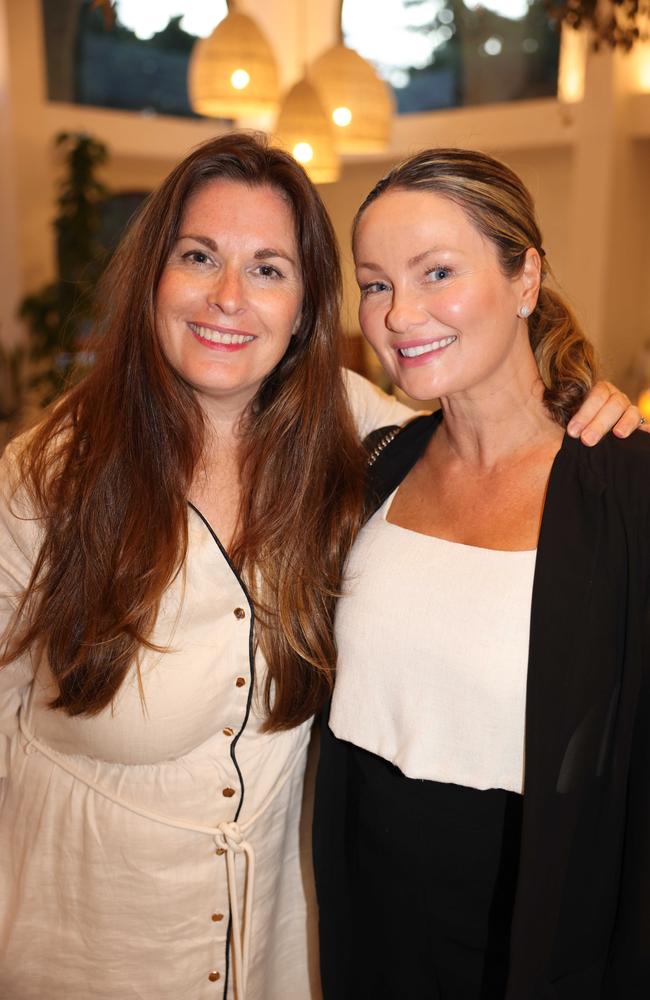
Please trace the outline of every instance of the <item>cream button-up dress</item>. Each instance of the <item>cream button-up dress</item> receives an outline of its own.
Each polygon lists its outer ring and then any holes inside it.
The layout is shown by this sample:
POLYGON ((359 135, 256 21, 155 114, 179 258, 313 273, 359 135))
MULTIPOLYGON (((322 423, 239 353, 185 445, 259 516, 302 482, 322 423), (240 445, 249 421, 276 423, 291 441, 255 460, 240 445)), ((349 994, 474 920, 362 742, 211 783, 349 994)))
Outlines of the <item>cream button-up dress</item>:
MULTIPOLYGON (((112 707, 93 718, 74 717, 46 708, 54 693, 45 663, 33 664, 27 656, 0 671, 0 997, 4 1000, 294 1000, 316 1000, 319 996, 308 822, 304 821, 303 794, 310 723, 282 733, 265 734, 258 698, 266 668, 254 646, 254 616, 246 591, 208 523, 195 508, 188 508, 189 548, 185 565, 163 600, 153 639, 169 651, 142 655, 143 703, 134 674, 128 677, 112 707)), ((10 493, 15 464, 11 447, 0 464, 0 634, 28 580, 40 540, 38 524, 10 493)), ((347 374, 350 398, 361 435, 382 424, 402 422, 411 412, 358 377, 347 374)))

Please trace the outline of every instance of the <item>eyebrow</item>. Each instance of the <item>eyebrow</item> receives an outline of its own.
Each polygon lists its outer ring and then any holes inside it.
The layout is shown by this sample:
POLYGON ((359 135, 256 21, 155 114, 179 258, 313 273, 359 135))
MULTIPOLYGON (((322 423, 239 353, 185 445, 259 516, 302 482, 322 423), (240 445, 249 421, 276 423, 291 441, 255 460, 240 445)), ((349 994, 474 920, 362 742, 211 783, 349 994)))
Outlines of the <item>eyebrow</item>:
MULTIPOLYGON (((255 250, 254 257, 257 260, 265 260, 273 258, 281 258, 287 261, 295 267, 297 266, 295 261, 287 252, 271 247, 268 247, 255 250)), ((214 252, 218 252, 218 245, 216 241, 207 236, 189 233, 185 234, 179 234, 178 240, 187 239, 195 240, 214 252)))
MULTIPOLYGON (((448 251, 449 248, 438 246, 433 246, 407 260, 407 266, 411 268, 418 265, 430 255, 448 251)), ((379 265, 372 262, 361 262, 357 265, 357 269, 366 269, 374 271, 381 271, 382 269, 379 265)))
POLYGON ((278 257, 286 260, 294 266, 297 266, 294 260, 287 252, 273 248, 264 248, 256 251, 254 255, 255 259, 263 260, 271 258, 276 258, 278 257))

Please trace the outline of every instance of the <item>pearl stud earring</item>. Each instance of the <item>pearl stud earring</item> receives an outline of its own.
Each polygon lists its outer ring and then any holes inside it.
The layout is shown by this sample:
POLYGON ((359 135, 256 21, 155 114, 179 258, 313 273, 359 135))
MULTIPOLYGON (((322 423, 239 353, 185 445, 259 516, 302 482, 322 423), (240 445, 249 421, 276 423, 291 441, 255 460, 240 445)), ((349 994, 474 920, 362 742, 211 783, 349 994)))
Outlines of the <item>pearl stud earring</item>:
POLYGON ((522 305, 518 311, 519 317, 526 319, 530 313, 530 308, 526 305, 522 305))

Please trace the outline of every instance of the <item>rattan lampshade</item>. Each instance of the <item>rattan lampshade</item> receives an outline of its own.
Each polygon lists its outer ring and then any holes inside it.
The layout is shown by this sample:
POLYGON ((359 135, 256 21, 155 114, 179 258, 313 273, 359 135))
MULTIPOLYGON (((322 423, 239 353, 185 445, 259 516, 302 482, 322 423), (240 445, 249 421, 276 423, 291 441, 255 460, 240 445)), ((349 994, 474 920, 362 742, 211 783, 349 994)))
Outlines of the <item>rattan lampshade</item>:
POLYGON ((232 10, 207 39, 198 39, 193 49, 188 72, 188 88, 191 105, 197 113, 208 116, 233 119, 277 112, 279 97, 279 86, 277 68, 272 50, 262 31, 249 16, 232 10))
POLYGON ((389 144, 391 125, 395 103, 391 89, 378 75, 372 66, 357 53, 341 44, 337 44, 321 55, 310 67, 309 76, 316 89, 327 112, 333 122, 338 151, 343 154, 368 153, 385 151, 389 144))
POLYGON ((316 91, 310 82, 303 78, 289 90, 282 103, 276 127, 278 141, 301 162, 313 183, 329 183, 337 180, 340 172, 340 161, 336 150, 333 129, 316 91))

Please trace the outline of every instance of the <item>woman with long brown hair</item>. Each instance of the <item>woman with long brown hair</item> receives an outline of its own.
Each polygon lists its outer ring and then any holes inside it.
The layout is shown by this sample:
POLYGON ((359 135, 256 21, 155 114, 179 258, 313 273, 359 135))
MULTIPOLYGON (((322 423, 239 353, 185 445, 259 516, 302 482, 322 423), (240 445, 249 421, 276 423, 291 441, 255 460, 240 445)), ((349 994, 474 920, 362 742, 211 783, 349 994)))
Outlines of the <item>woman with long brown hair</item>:
POLYGON ((308 876, 299 841, 299 820, 309 721, 330 690, 333 657, 332 612, 343 560, 360 521, 359 433, 409 411, 351 382, 358 427, 350 416, 337 348, 340 277, 336 241, 319 196, 293 158, 248 135, 229 135, 199 147, 172 172, 132 225, 112 263, 97 310, 98 361, 88 377, 64 396, 30 435, 14 444, 3 458, 0 561, 5 667, 0 671, 2 808, 0 819, 0 993, 5 1000, 140 997, 309 997, 314 979, 307 915, 308 876))
POLYGON ((291 157, 248 135, 230 135, 206 143, 182 162, 149 200, 114 257, 97 310, 98 364, 3 458, 0 516, 0 610, 7 627, 0 680, 0 796, 0 993, 4 1000, 244 999, 301 1000, 318 995, 309 917, 309 865, 298 836, 309 721, 330 691, 335 653, 331 622, 343 562, 361 519, 361 462, 358 435, 409 412, 348 377, 349 408, 336 350, 340 275, 334 235, 318 194, 291 157))
POLYGON ((596 358, 570 310, 548 283, 548 264, 530 193, 509 167, 483 154, 455 148, 424 151, 394 169, 371 191, 354 220, 354 254, 361 293, 360 324, 392 380, 414 399, 441 398, 441 411, 381 432, 370 456, 369 518, 351 552, 336 624, 338 667, 329 720, 323 731, 316 800, 315 855, 321 926, 323 980, 326 1000, 414 998, 418 1000, 640 1000, 650 995, 650 627, 650 439, 639 434, 621 442, 610 434, 594 449, 582 448, 564 432, 595 379, 596 358))

